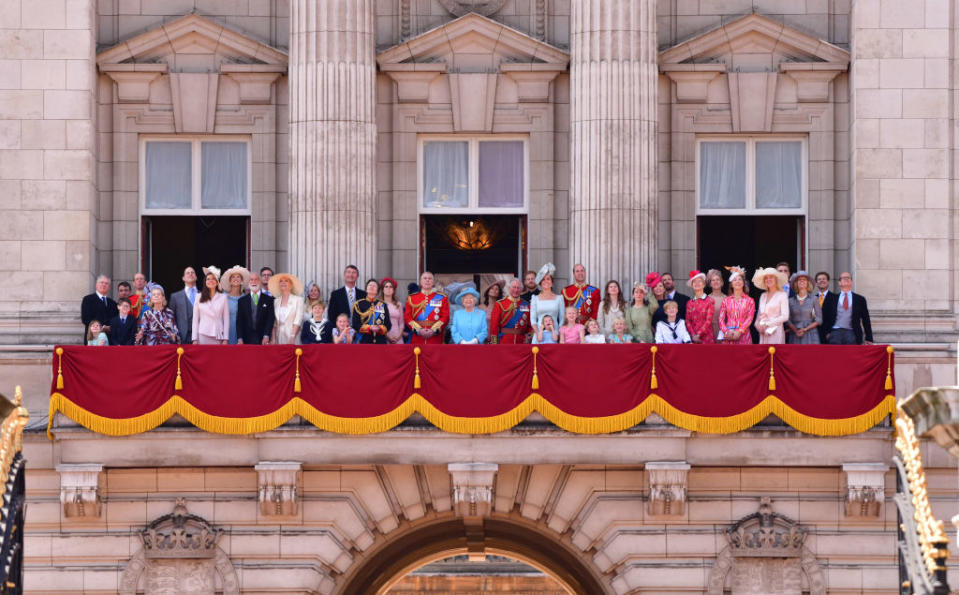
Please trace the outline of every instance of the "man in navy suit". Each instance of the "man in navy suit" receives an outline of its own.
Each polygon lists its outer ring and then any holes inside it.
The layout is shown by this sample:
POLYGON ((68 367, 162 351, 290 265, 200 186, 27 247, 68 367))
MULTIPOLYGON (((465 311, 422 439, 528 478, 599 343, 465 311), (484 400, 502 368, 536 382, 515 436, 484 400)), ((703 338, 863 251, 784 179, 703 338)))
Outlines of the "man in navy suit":
POLYGON ((137 322, 131 313, 131 301, 126 297, 122 297, 118 299, 118 315, 113 318, 109 321, 109 339, 110 345, 133 345, 137 331, 137 322))
POLYGON ((866 298, 852 291, 853 281, 850 272, 842 272, 838 278, 840 289, 840 293, 830 293, 824 300, 822 308, 823 320, 827 342, 836 345, 863 344, 873 344, 873 338, 866 298))
POLYGON ((332 343, 332 330, 337 317, 341 314, 352 315, 353 306, 357 300, 365 298, 365 291, 361 295, 355 285, 360 273, 355 265, 349 264, 344 271, 344 286, 331 292, 327 307, 327 320, 331 322, 325 326, 323 332, 323 343, 332 343))
POLYGON ((261 289, 260 276, 255 272, 251 272, 249 283, 250 292, 244 295, 238 300, 236 325, 238 342, 243 344, 254 345, 265 345, 270 343, 271 337, 275 322, 274 303, 274 298, 261 289))
MULTIPOLYGON (((109 277, 102 275, 97 278, 94 293, 84 296, 81 303, 81 318, 84 328, 83 345, 87 341, 86 337, 89 325, 94 319, 106 325, 118 314, 117 304, 108 294, 110 290, 111 281, 109 277)), ((108 334, 110 330, 108 326, 102 330, 108 334)))

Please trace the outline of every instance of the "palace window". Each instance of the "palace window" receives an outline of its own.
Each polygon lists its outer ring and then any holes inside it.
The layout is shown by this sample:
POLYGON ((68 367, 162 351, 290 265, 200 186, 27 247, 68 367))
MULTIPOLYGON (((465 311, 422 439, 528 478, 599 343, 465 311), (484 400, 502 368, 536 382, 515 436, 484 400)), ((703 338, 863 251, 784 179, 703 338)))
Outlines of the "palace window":
POLYGON ((807 148, 805 138, 791 137, 757 136, 753 137, 710 137, 697 139, 696 172, 697 213, 701 215, 772 214, 780 215, 805 214, 807 201, 807 148))
POLYGON ((141 195, 141 212, 145 214, 198 215, 223 214, 245 215, 250 213, 251 164, 249 139, 244 137, 221 136, 211 137, 171 137, 145 138, 140 145, 141 195))
POLYGON ((419 144, 419 207, 421 213, 526 213, 528 206, 528 180, 529 176, 527 138, 498 135, 471 137, 454 136, 421 138, 419 144))

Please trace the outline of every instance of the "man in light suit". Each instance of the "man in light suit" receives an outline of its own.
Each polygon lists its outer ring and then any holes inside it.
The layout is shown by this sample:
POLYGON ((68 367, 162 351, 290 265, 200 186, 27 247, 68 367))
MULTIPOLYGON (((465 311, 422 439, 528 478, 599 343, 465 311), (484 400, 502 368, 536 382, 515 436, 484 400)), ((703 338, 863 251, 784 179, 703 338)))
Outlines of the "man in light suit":
POLYGON ((335 325, 334 323, 339 315, 344 313, 351 317, 354 303, 365 296, 365 291, 361 296, 356 287, 356 283, 359 276, 358 268, 351 264, 344 269, 344 286, 331 292, 327 307, 327 320, 331 322, 324 327, 322 339, 324 343, 332 343, 332 330, 335 325))
POLYGON ((88 327, 92 321, 97 320, 104 326, 103 332, 109 334, 110 330, 108 325, 113 318, 118 315, 118 308, 116 303, 109 295, 111 279, 103 274, 96 279, 95 292, 85 296, 81 303, 81 318, 84 328, 83 344, 86 344, 88 327))
POLYGON ((850 272, 842 272, 839 277, 840 292, 836 294, 830 294, 825 300, 822 307, 823 319, 823 326, 826 330, 827 343, 835 345, 868 344, 873 344, 871 324, 865 297, 852 291, 853 281, 850 272))
POLYGON ((238 300, 236 325, 238 342, 250 345, 264 345, 269 344, 275 322, 274 303, 274 298, 262 291, 259 276, 256 272, 251 272, 249 283, 250 292, 244 295, 238 300))
POLYGON ((193 307, 199 293, 196 287, 197 276, 194 267, 185 267, 182 279, 184 283, 184 289, 173 293, 169 301, 169 306, 174 315, 175 322, 180 336, 180 344, 190 344, 192 340, 193 307))

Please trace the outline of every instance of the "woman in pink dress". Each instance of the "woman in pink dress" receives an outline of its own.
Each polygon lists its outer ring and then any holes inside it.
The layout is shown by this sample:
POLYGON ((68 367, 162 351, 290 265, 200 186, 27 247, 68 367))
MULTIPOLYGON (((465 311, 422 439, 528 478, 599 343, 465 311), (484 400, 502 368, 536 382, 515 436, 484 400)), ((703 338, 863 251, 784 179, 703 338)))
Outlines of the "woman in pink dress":
POLYGON ((752 344, 749 327, 752 323, 755 311, 755 302, 746 294, 745 271, 740 267, 732 267, 726 267, 730 272, 729 282, 730 288, 730 295, 723 300, 719 318, 720 328, 723 334, 725 344, 752 344))
POLYGON ((396 298, 396 292, 397 282, 390 277, 384 277, 381 283, 381 299, 386 304, 391 324, 390 329, 387 333, 386 337, 389 344, 397 344, 402 343, 403 339, 404 321, 404 312, 403 305, 396 298))
POLYGON ((715 344, 715 336, 712 331, 712 322, 714 310, 714 302, 705 293, 706 277, 704 273, 694 269, 690 274, 687 285, 694 290, 694 295, 687 303, 685 325, 693 343, 702 344, 715 344))
POLYGON ((774 268, 768 267, 756 271, 752 280, 755 287, 766 290, 760 297, 758 313, 756 319, 755 326, 760 335, 759 344, 785 344, 785 334, 784 325, 789 319, 788 297, 782 288, 788 281, 785 275, 774 268))

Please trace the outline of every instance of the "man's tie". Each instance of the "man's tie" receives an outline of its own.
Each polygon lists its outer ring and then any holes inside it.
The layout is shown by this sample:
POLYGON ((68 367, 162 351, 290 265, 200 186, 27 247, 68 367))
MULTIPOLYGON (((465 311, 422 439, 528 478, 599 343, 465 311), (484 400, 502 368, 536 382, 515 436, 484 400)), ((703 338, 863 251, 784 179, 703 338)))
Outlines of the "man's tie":
POLYGON ((254 293, 252 297, 254 307, 258 306, 258 293, 254 293))
POLYGON ((848 294, 844 292, 843 297, 843 307, 844 311, 849 309, 849 305, 848 294))
POLYGON ((195 302, 196 291, 195 287, 191 287, 190 289, 189 287, 189 293, 188 293, 191 304, 194 304, 195 302))
POLYGON ((101 296, 101 298, 100 298, 103 305, 105 306, 107 305, 106 296, 101 296))
POLYGON ((824 297, 825 297, 823 293, 820 293, 818 298, 819 304, 821 307, 823 305, 824 301, 824 297))
POLYGON ((354 305, 355 298, 351 289, 347 289, 347 295, 349 304, 349 308, 350 312, 352 312, 354 305))

